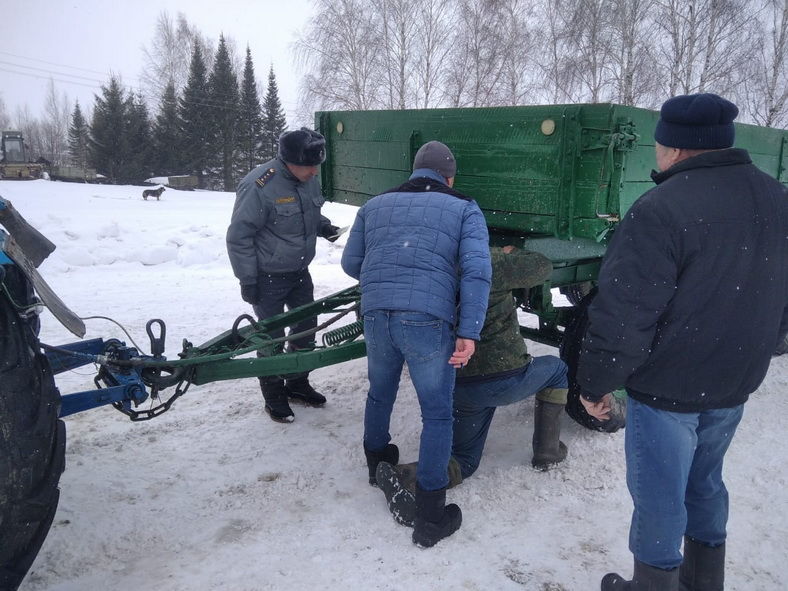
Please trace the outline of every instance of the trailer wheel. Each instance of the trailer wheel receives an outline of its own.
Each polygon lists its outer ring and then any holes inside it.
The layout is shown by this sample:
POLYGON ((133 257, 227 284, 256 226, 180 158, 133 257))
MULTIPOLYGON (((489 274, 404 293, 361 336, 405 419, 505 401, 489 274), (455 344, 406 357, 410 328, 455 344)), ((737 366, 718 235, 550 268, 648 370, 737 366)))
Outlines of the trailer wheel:
POLYGON ((579 305, 582 300, 594 289, 595 285, 592 281, 583 282, 567 285, 559 288, 560 293, 564 295, 574 307, 579 305))
POLYGON ((594 286, 584 297, 580 299, 575 307, 575 313, 573 318, 566 327, 561 345, 559 349, 561 359, 568 365, 568 377, 569 383, 568 400, 565 410, 572 419, 584 427, 593 430, 611 433, 617 431, 625 425, 625 399, 614 398, 615 403, 610 415, 610 419, 606 421, 600 421, 587 413, 580 400, 581 389, 577 381, 577 371, 582 343, 588 324, 588 308, 597 291, 594 286))
POLYGON ((779 356, 788 353, 788 335, 786 335, 781 343, 777 347, 774 353, 774 356, 779 356))
MULTIPOLYGON (((0 589, 17 589, 36 557, 50 529, 57 507, 59 496, 58 482, 65 466, 65 424, 59 419, 60 397, 47 359, 40 351, 36 335, 37 320, 21 318, 5 293, 0 292, 0 529, 2 533, 0 547, 0 589)), ((30 302, 32 293, 29 284, 16 266, 0 266, 0 278, 16 303, 30 302)))

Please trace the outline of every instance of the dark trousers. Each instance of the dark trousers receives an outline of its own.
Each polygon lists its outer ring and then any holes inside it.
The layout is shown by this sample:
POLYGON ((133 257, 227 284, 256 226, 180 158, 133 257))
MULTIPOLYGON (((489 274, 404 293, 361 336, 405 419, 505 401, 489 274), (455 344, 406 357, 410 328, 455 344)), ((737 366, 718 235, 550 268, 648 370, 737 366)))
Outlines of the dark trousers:
MULTIPOLYGON (((259 302, 252 307, 259 321, 275 316, 284 312, 286 307, 289 310, 314 302, 314 288, 311 276, 307 268, 298 272, 277 275, 263 274, 258 275, 258 292, 259 302)), ((314 329, 317 325, 317 317, 309 317, 289 327, 288 334, 295 334, 304 331, 314 329)), ((287 343, 287 350, 310 349, 314 347, 314 334, 287 343)), ((266 376, 260 378, 261 384, 287 379, 304 378, 308 376, 308 372, 296 374, 289 374, 285 376, 266 376)), ((268 332, 270 338, 280 338, 284 336, 286 331, 282 328, 268 332)))

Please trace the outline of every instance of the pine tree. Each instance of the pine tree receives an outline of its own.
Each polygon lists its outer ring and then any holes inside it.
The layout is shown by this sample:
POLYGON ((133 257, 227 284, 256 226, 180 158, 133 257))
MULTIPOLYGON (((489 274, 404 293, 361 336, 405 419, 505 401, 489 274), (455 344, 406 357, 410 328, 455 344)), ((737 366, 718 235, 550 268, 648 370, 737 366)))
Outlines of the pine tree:
POLYGON ((87 167, 88 159, 88 147, 89 129, 80 107, 78 99, 77 101, 72 116, 71 124, 68 131, 68 143, 69 157, 72 164, 81 169, 84 175, 87 167))
POLYGON ((270 159, 276 156, 278 149, 278 140, 280 135, 286 130, 287 126, 285 115, 278 94, 278 89, 272 64, 271 66, 268 78, 268 86, 263 107, 263 154, 264 160, 270 159))
POLYGON ((108 85, 101 87, 101 96, 97 95, 90 128, 89 149, 89 160, 92 166, 100 173, 106 176, 110 182, 115 183, 124 172, 128 154, 127 122, 126 117, 126 103, 123 90, 119 81, 115 76, 111 76, 108 85))
POLYGON ((211 117, 206 76, 206 69, 199 43, 195 45, 192 56, 188 81, 182 95, 179 100, 179 117, 181 124, 181 151, 187 171, 196 174, 199 188, 205 188, 205 172, 211 150, 211 128, 210 121, 211 117))
POLYGON ((150 121, 146 104, 141 96, 130 95, 126 101, 126 133, 129 150, 123 171, 123 177, 126 182, 140 182, 151 176, 152 172, 151 164, 153 151, 152 147, 150 121))
POLYGON ((183 160, 181 152, 180 122, 178 116, 178 103, 174 83, 170 80, 165 89, 159 107, 159 112, 153 125, 153 141, 154 149, 153 166, 155 173, 167 176, 178 174, 184 172, 182 165, 183 160))
POLYGON ((226 192, 235 190, 236 181, 233 164, 235 155, 239 108, 239 96, 237 80, 224 37, 220 35, 219 43, 208 85, 214 135, 213 140, 213 153, 211 159, 212 168, 216 170, 215 177, 226 192))
POLYGON ((258 95, 252 59, 250 50, 247 45, 245 66, 241 88, 238 136, 239 155, 238 164, 240 172, 244 174, 262 162, 268 159, 263 152, 262 136, 263 126, 262 111, 258 95))

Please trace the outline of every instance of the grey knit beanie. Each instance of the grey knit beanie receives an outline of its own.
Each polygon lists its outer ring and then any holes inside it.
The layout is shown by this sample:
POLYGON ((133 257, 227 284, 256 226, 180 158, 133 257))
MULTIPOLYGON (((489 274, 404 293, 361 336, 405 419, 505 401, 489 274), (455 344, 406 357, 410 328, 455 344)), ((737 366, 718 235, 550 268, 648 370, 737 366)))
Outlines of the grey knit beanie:
POLYGON ((456 174, 456 163, 454 155, 446 145, 438 141, 430 141, 422 146, 418 151, 415 156, 413 164, 413 170, 422 169, 431 169, 446 178, 453 178, 456 174))

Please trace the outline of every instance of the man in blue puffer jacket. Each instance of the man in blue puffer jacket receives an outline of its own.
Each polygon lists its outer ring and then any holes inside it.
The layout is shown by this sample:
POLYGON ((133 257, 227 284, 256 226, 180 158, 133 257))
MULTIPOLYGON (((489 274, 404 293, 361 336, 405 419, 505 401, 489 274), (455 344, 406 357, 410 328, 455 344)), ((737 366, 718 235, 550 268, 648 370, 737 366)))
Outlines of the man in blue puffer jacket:
POLYGON ((422 146, 415 156, 412 174, 408 182, 370 200, 358 212, 342 257, 342 267, 349 275, 360 280, 370 387, 367 399, 364 428, 364 447, 368 465, 370 484, 374 484, 378 462, 398 463, 398 448, 390 442, 389 425, 403 366, 406 362, 421 406, 422 426, 416 488, 416 519, 412 541, 425 548, 454 533, 461 525, 461 510, 454 504, 445 507, 447 471, 452 441, 452 396, 456 368, 464 366, 473 354, 485 317, 492 274, 486 222, 476 202, 452 189, 457 166, 450 148, 434 140, 422 146))

